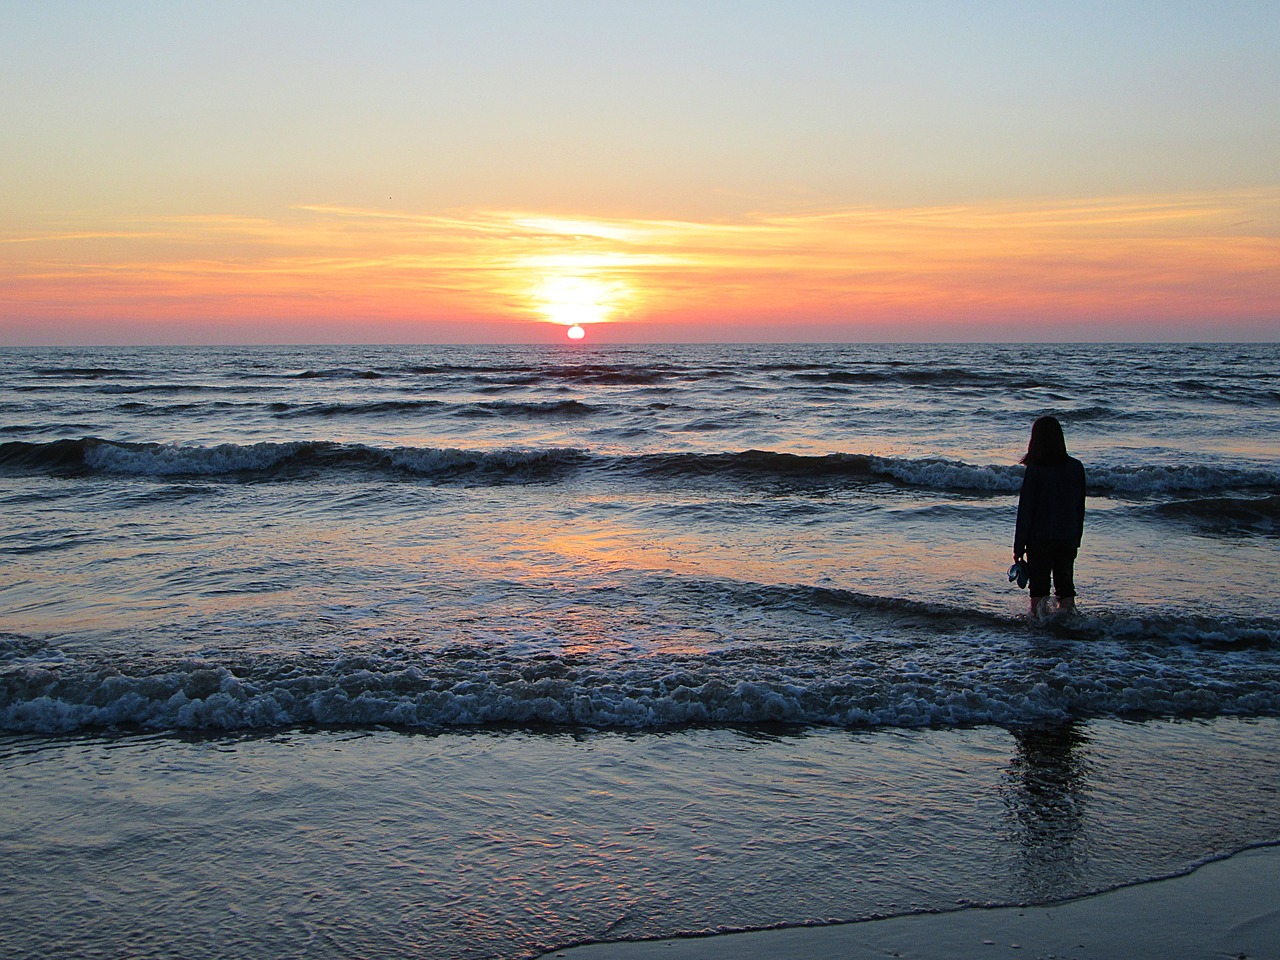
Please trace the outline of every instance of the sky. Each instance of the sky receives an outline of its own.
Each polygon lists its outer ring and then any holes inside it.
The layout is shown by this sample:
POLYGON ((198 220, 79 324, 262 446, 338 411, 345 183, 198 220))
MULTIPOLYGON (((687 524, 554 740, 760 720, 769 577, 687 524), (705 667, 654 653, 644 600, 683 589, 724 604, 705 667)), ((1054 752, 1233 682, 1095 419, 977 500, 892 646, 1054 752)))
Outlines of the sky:
POLYGON ((95 2, 0 0, 0 345, 57 344, 552 342, 579 323, 593 342, 1088 340, 1280 340, 1280 2, 863 2, 859 0, 419 0, 415 2, 95 2))

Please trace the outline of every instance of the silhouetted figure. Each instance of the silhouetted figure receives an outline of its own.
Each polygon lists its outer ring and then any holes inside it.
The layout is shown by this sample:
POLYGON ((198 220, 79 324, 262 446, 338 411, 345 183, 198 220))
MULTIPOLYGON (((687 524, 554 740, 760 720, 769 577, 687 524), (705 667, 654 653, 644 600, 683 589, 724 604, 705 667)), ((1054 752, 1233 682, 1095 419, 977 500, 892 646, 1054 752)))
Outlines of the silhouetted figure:
POLYGON ((1073 568, 1082 537, 1085 505, 1085 473, 1082 463, 1068 455, 1061 425, 1053 416, 1044 416, 1034 422, 1026 455, 1020 460, 1026 467, 1019 500, 1013 550, 1015 561, 1025 558, 1029 573, 1030 615, 1034 617, 1041 613, 1052 583, 1061 611, 1074 611, 1075 590, 1073 568))

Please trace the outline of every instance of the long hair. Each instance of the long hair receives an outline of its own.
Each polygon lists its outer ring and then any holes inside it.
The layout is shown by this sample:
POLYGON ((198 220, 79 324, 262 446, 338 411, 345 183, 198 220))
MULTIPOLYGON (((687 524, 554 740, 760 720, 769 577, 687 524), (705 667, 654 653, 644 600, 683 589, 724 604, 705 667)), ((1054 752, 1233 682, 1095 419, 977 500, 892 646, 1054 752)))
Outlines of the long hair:
POLYGON ((1047 466, 1059 463, 1068 459, 1064 435, 1060 422, 1054 416, 1043 416, 1034 421, 1026 454, 1020 462, 1025 465, 1047 466))

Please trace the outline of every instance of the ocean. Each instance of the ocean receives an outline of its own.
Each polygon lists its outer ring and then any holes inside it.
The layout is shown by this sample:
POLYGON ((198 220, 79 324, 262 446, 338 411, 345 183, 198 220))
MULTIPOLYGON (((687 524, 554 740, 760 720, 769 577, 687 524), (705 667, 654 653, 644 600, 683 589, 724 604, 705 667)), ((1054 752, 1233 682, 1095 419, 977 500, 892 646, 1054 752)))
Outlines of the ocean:
POLYGON ((0 349, 0 941, 7 955, 525 958, 571 943, 846 920, 978 904, 1047 902, 1170 873, 1280 836, 1280 551, 1280 347, 1274 344, 544 346, 0 349), (1028 625, 1025 594, 1007 581, 1022 456, 1033 419, 1054 413, 1089 477, 1077 616, 1028 625))

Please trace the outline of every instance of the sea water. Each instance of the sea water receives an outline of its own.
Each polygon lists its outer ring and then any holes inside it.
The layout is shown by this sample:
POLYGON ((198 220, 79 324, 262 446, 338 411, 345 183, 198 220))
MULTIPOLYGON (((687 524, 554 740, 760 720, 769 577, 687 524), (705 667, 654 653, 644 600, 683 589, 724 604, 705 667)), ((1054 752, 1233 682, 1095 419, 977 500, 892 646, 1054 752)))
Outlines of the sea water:
POLYGON ((568 942, 864 916, 974 902, 1046 900, 1177 869, 1244 845, 1278 838, 1275 718, 1279 716, 1280 349, 1273 345, 579 346, 44 349, 0 351, 0 763, 5 765, 1 942, 104 956, 178 956, 195 930, 212 955, 395 956, 518 957, 568 942), (1033 418, 1054 413, 1090 480, 1077 616, 1030 628, 1024 592, 1006 582, 1022 454, 1033 418))

